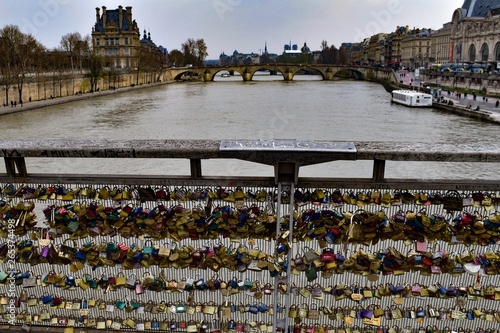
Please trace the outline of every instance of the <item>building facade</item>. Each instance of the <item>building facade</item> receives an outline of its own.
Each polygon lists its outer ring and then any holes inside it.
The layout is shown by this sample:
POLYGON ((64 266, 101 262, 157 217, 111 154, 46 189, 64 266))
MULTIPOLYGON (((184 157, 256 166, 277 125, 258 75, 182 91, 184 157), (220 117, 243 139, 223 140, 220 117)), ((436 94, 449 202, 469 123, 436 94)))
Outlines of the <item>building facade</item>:
POLYGON ((405 37, 401 39, 401 48, 402 52, 401 61, 401 65, 405 67, 411 68, 415 68, 426 67, 429 62, 430 53, 431 49, 431 31, 427 29, 413 29, 407 33, 405 37))
POLYGON ((125 9, 121 6, 114 10, 109 10, 104 6, 102 6, 102 16, 99 8, 96 8, 96 21, 92 31, 92 39, 94 54, 104 57, 106 67, 123 68, 137 68, 137 61, 138 50, 140 46, 140 32, 136 21, 132 19, 132 7, 128 6, 125 9))
POLYGON ((452 19, 451 36, 450 40, 451 44, 450 48, 453 50, 452 57, 453 61, 457 63, 475 63, 484 65, 484 71, 490 71, 499 69, 498 62, 500 62, 500 0, 466 0, 461 8, 454 11, 452 19))
POLYGON ((442 28, 433 32, 431 36, 431 48, 430 55, 429 59, 432 64, 443 64, 448 63, 453 61, 452 56, 453 51, 451 47, 451 38, 452 24, 449 22, 444 24, 442 28))

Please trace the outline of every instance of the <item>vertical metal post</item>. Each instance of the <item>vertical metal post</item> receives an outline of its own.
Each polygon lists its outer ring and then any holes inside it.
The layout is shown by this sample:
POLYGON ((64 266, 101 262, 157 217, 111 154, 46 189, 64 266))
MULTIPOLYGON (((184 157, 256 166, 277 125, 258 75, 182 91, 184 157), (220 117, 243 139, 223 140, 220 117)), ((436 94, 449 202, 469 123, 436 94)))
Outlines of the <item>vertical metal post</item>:
POLYGON ((373 172, 373 174, 372 179, 375 181, 383 181, 385 177, 385 166, 386 162, 387 161, 383 160, 374 159, 373 172))
POLYGON ((288 252, 288 256, 287 275, 286 274, 287 282, 287 288, 285 310, 285 333, 289 332, 289 321, 288 314, 290 306, 290 301, 291 289, 289 284, 290 280, 291 270, 291 261, 294 257, 293 250, 293 238, 294 216, 294 183, 290 183, 290 188, 289 219, 289 231, 288 240, 290 247, 288 252))
MULTIPOLYGON (((284 316, 285 322, 284 333, 287 333, 289 324, 288 312, 290 307, 290 292, 289 279, 291 272, 291 265, 290 261, 293 256, 293 248, 291 245, 293 242, 293 224, 294 200, 293 196, 294 190, 294 183, 284 184, 280 182, 278 185, 278 195, 276 215, 277 222, 276 231, 277 236, 281 235, 280 221, 282 216, 281 201, 281 194, 284 187, 289 189, 290 193, 289 197, 290 199, 288 215, 289 213, 288 244, 290 245, 285 260, 288 261, 286 273, 286 280, 287 290, 285 295, 284 316)), ((278 286, 281 279, 276 278, 274 282, 274 302, 273 306, 275 307, 273 317, 273 321, 274 325, 273 329, 273 333, 277 333, 277 321, 278 315, 276 310, 276 306, 278 302, 278 286)), ((277 239, 275 242, 275 246, 279 245, 277 239)), ((276 252, 275 258, 277 261, 278 257, 276 252)))
POLYGON ((4 158, 6 169, 7 175, 11 177, 23 177, 27 176, 27 170, 24 157, 6 157, 4 158))
MULTIPOLYGON (((278 182, 278 193, 276 213, 276 239, 274 243, 276 249, 278 245, 278 238, 280 234, 280 229, 281 209, 281 198, 282 184, 278 182)), ((276 307, 278 300, 278 291, 279 279, 275 277, 274 281, 273 304, 274 309, 273 316, 273 333, 277 333, 277 314, 276 307)), ((274 256, 274 261, 277 262, 278 258, 278 254, 276 250, 274 256)))
POLYGON ((201 163, 201 159, 190 159, 190 163, 191 175, 192 178, 201 178, 202 176, 202 170, 201 163))

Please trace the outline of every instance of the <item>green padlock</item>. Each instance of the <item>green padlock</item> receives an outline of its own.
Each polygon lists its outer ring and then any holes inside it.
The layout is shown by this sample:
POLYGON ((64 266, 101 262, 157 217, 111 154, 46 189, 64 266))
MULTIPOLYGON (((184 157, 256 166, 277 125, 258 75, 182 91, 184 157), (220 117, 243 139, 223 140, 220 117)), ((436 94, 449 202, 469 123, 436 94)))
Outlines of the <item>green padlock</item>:
POLYGON ((106 246, 106 251, 109 252, 115 252, 117 251, 118 247, 117 243, 113 242, 108 242, 106 246))
POLYGON ((153 249, 152 242, 151 240, 147 240, 145 243, 145 245, 143 249, 143 253, 146 254, 151 254, 153 253, 153 249), (149 245, 148 243, 149 241, 149 245))
POLYGON ((187 308, 186 305, 181 303, 181 301, 179 301, 175 308, 175 312, 178 313, 186 313, 187 308))
POLYGON ((126 306, 126 303, 127 302, 123 301, 120 300, 115 303, 116 308, 121 309, 119 310, 123 310, 126 306))

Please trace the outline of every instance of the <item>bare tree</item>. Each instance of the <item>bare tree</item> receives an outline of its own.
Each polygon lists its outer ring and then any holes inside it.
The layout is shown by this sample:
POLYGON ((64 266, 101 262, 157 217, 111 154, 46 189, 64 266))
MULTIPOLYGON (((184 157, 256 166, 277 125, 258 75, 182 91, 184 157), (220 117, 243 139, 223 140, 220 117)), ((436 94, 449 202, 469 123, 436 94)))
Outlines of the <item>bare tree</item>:
POLYGON ((5 88, 6 103, 9 103, 9 89, 12 84, 17 84, 19 102, 22 102, 22 94, 26 76, 33 71, 35 61, 39 54, 44 52, 43 46, 31 35, 22 33, 18 27, 13 25, 6 25, 0 32, 0 72, 2 75, 2 83, 5 88))
POLYGON ((87 34, 87 35, 83 37, 83 39, 78 42, 75 49, 75 57, 76 65, 81 73, 84 67, 85 62, 88 61, 92 51, 92 43, 91 36, 87 34))
POLYGON ((97 84, 99 79, 103 76, 104 70, 104 60, 102 56, 97 56, 99 55, 92 54, 89 59, 89 67, 90 86, 91 92, 97 91, 97 84))
POLYGON ((321 43, 321 50, 324 51, 328 49, 328 44, 326 40, 323 40, 321 43))
POLYGON ((202 65, 204 63, 203 62, 208 55, 207 51, 207 47, 204 41, 204 39, 199 39, 197 40, 196 41, 196 55, 198 63, 198 65, 202 65))
POLYGON ((81 33, 75 32, 73 33, 69 33, 65 35, 61 38, 60 44, 62 48, 68 55, 70 59, 72 76, 73 84, 72 90, 74 91, 74 82, 75 78, 74 73, 75 63, 77 56, 79 52, 79 48, 82 40, 81 33))
POLYGON ((169 64, 174 66, 178 66, 182 64, 183 62, 183 53, 180 51, 176 49, 174 49, 170 51, 168 58, 169 64))
POLYGON ((190 38, 184 43, 183 43, 181 47, 184 59, 183 60, 184 64, 192 64, 198 66, 202 66, 203 62, 208 55, 207 51, 207 47, 203 39, 199 39, 195 41, 194 39, 190 38))

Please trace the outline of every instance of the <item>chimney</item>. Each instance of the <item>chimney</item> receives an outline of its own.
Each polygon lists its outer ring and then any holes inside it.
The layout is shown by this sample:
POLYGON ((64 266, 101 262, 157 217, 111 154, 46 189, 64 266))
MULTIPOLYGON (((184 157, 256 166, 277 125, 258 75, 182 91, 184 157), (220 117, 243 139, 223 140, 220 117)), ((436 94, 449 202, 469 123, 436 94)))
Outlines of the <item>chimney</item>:
POLYGON ((98 7, 96 7, 96 24, 98 24, 100 19, 100 8, 98 7))
POLYGON ((102 14, 103 24, 103 28, 107 27, 106 26, 106 7, 104 6, 102 6, 103 13, 102 14))
POLYGON ((122 29, 123 21, 123 8, 120 4, 118 7, 119 15, 119 27, 120 31, 122 29))
POLYGON ((131 26, 132 22, 132 8, 131 6, 127 6, 126 9, 126 13, 128 21, 128 22, 131 26))

